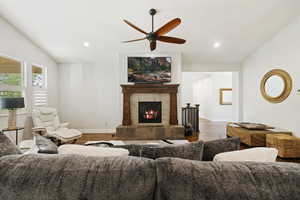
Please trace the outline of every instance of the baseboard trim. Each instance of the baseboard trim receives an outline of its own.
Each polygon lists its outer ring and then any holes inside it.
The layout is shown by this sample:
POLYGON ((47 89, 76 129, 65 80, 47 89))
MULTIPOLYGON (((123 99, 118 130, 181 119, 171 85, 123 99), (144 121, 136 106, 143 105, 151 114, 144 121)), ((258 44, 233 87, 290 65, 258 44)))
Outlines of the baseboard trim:
POLYGON ((116 132, 116 129, 79 129, 82 133, 95 134, 111 134, 116 132))

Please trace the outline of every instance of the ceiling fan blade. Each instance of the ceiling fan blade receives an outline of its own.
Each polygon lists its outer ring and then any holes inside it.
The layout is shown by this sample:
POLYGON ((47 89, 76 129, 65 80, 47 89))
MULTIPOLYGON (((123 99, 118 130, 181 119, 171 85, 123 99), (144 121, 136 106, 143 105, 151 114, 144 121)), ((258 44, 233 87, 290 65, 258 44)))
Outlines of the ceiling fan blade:
POLYGON ((127 41, 123 41, 123 43, 126 43, 138 41, 145 40, 147 38, 141 38, 139 39, 131 40, 127 41))
POLYGON ((144 34, 148 34, 147 33, 138 27, 129 22, 130 21, 124 20, 124 22, 133 28, 140 32, 144 34))
POLYGON ((158 39, 160 41, 170 43, 180 44, 184 44, 186 41, 184 39, 173 37, 163 36, 159 36, 158 39))
POLYGON ((150 47, 151 51, 155 50, 156 48, 156 41, 150 41, 150 47))
POLYGON ((155 32, 158 36, 161 36, 169 32, 175 28, 181 23, 181 19, 177 18, 176 18, 172 20, 160 28, 155 32))

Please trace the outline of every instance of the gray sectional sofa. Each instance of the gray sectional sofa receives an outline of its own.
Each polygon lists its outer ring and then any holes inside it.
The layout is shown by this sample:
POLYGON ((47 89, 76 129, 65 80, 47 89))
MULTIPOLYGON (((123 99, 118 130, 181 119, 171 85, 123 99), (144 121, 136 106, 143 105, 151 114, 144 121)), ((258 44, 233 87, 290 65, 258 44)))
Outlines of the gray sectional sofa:
POLYGON ((199 142, 188 145, 159 147, 129 145, 123 147, 129 149, 131 156, 121 157, 91 157, 75 155, 41 154, 22 155, 18 150, 5 136, 0 134, 0 200, 219 200, 292 200, 300 199, 300 165, 289 163, 265 163, 243 162, 221 162, 201 161, 202 159, 209 160, 217 153, 239 149, 239 140, 233 138, 209 142, 199 142), (182 158, 171 158, 165 156, 180 157, 182 158))
POLYGON ((46 155, 15 155, 0 157, 0 200, 7 200, 154 200, 215 200, 220 199, 227 200, 287 200, 300 199, 300 164, 282 163, 212 162, 205 162, 174 158, 162 158, 155 160, 136 157, 122 157, 102 158, 78 156, 46 155))

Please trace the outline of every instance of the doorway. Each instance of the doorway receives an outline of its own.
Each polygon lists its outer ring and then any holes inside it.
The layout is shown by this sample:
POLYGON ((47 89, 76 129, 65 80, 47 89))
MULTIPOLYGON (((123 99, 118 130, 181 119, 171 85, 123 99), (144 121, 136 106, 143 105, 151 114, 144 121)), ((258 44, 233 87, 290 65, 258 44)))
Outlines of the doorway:
POLYGON ((199 115, 200 119, 205 120, 216 122, 226 122, 239 121, 241 120, 240 109, 240 87, 239 72, 183 72, 182 91, 182 107, 186 106, 187 103, 196 104, 200 104, 199 111, 199 115))

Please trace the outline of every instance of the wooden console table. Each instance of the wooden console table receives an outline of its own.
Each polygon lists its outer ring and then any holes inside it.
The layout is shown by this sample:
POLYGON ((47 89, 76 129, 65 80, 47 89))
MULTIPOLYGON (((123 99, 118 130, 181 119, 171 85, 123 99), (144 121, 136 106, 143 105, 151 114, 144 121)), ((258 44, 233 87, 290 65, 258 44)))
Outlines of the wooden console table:
POLYGON ((230 122, 227 126, 227 130, 226 130, 228 138, 229 137, 239 137, 242 143, 252 147, 262 147, 266 146, 266 135, 271 134, 281 134, 292 135, 292 132, 278 129, 257 130, 251 130, 243 128, 240 127, 231 123, 230 122))

